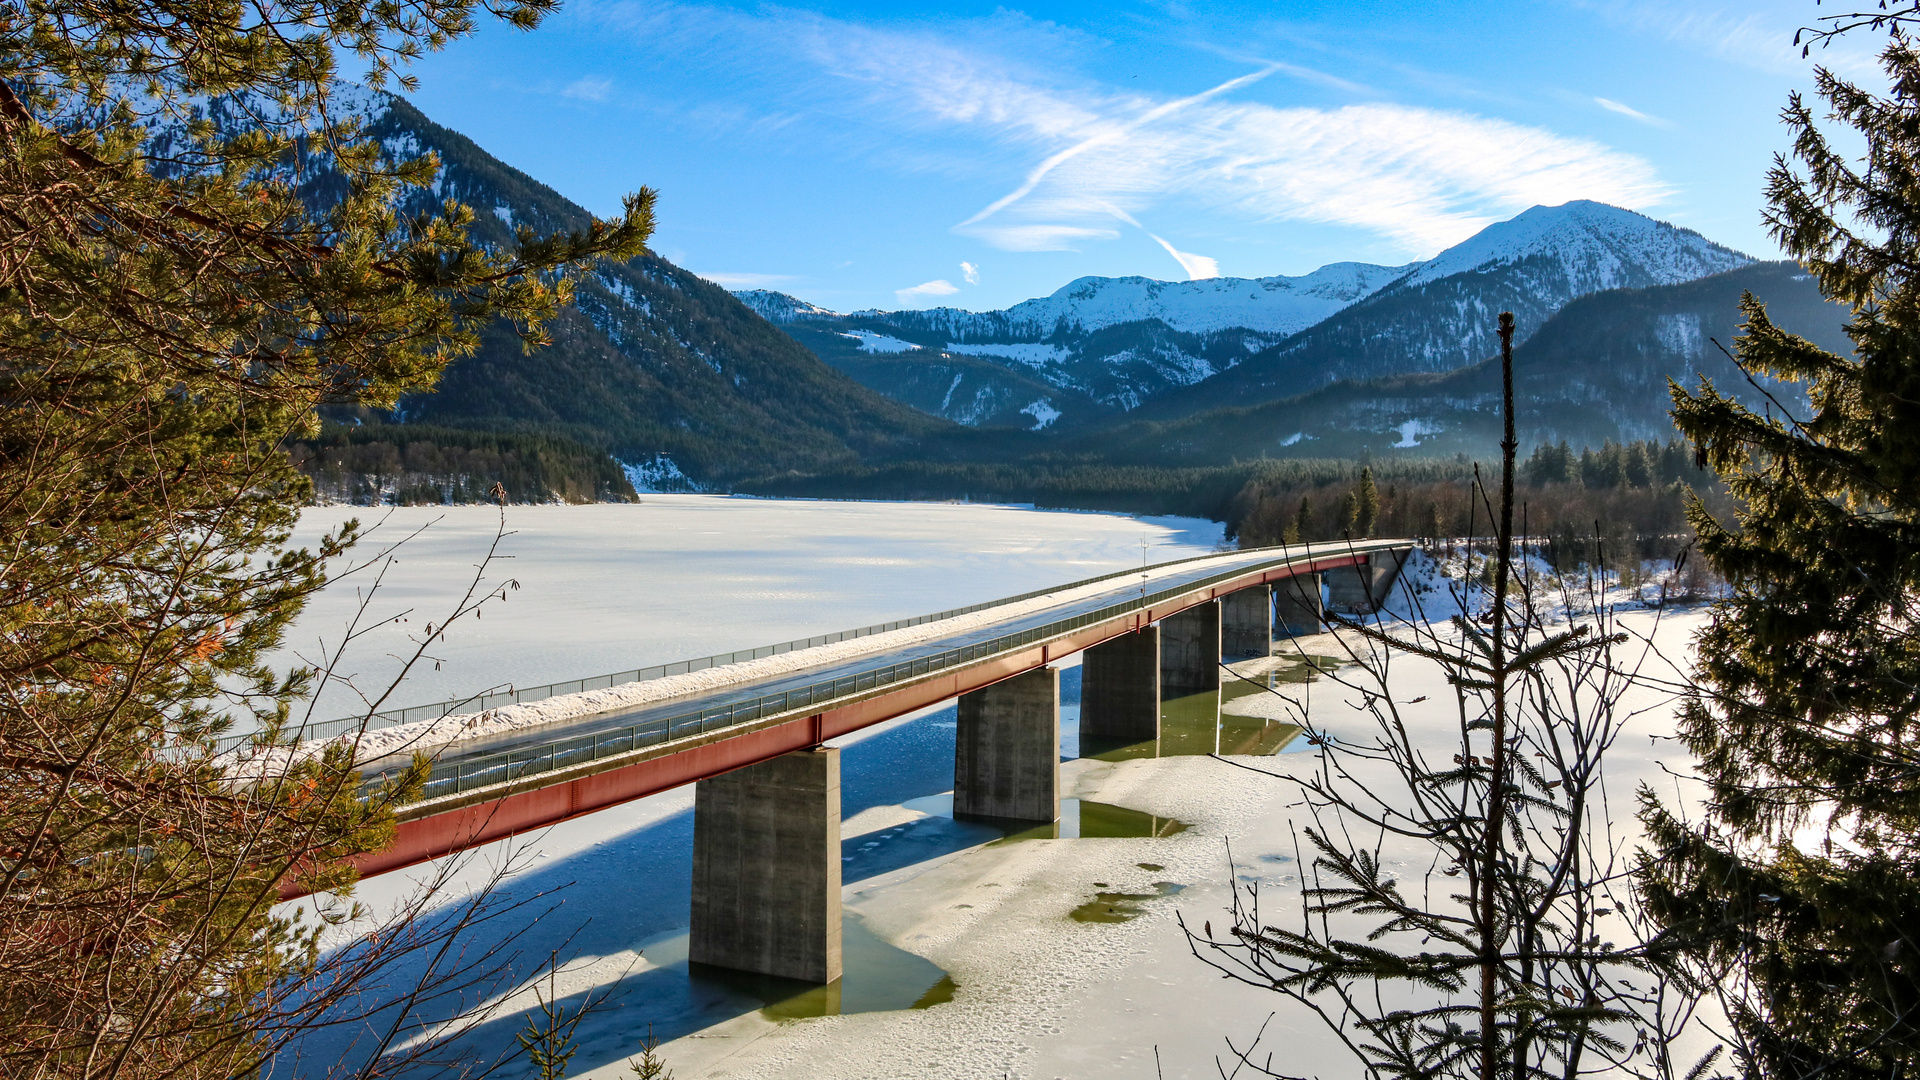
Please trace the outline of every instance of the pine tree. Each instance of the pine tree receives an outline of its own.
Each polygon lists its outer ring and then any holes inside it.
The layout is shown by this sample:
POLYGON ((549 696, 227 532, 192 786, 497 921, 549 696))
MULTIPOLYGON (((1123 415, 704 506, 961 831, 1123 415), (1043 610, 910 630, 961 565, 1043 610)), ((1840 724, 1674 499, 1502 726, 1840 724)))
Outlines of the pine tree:
POLYGON ((1370 467, 1363 467, 1354 495, 1355 509, 1352 517, 1355 535, 1362 537, 1371 537, 1379 518, 1381 506, 1378 490, 1370 467))
POLYGON ((1853 356, 1833 355, 1774 326, 1759 298, 1744 297, 1745 333, 1735 344, 1740 365, 1770 388, 1775 404, 1757 414, 1708 385, 1673 389, 1677 425, 1744 506, 1726 523, 1692 507, 1700 550, 1733 588, 1698 641, 1701 688, 1682 716, 1682 734, 1710 787, 1709 821, 1689 826, 1642 794, 1646 818, 1667 856, 1644 867, 1646 895, 1671 929, 1713 934, 1699 961, 1709 971, 1731 968, 1729 1004, 1748 1076, 1909 1077, 1920 1071, 1920 679, 1920 276, 1920 55, 1898 35, 1881 57, 1893 89, 1882 97, 1818 70, 1817 91, 1848 130, 1836 147, 1797 94, 1786 110, 1798 165, 1778 158, 1769 174, 1769 226, 1778 243, 1812 273, 1825 296, 1852 307, 1853 356), (1856 139, 1867 148, 1862 165, 1853 165, 1856 139))
POLYGON ((1299 541, 1310 541, 1313 537, 1314 521, 1309 497, 1302 495, 1291 528, 1299 541))
MULTIPOLYGON (((393 800, 417 790, 417 777, 363 802, 350 752, 341 746, 273 775, 238 777, 210 753, 214 736, 235 720, 264 726, 263 742, 284 742, 313 672, 278 673, 264 661, 353 530, 305 551, 287 544, 307 485, 280 447, 291 434, 314 431, 323 401, 391 406, 402 393, 430 388, 447 362, 473 349, 479 328, 503 318, 534 345, 588 260, 638 255, 651 228, 651 194, 629 198, 624 216, 569 234, 483 249, 468 236, 472 210, 453 202, 428 215, 399 214, 401 196, 435 182, 434 160, 388 161, 336 107, 334 49, 350 48, 378 82, 408 58, 473 30, 474 0, 233 5, 24 1, 9 7, 0 44, 0 748, 8 789, 0 813, 0 1072, 10 1076, 245 1076, 335 997, 305 981, 322 969, 316 927, 269 915, 283 888, 347 889, 354 877, 347 859, 391 840, 393 800)), ((551 0, 508 0, 485 8, 524 28, 536 24, 551 0)))

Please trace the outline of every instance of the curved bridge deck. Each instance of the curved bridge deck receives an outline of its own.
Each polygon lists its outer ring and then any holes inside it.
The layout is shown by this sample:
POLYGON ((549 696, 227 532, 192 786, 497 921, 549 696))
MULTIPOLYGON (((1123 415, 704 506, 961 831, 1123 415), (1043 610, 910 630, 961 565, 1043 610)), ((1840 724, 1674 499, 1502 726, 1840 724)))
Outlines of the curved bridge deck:
POLYGON ((1055 593, 1087 587, 1087 594, 1036 610, 1019 610, 1020 597, 979 608, 1008 607, 1008 617, 891 649, 877 641, 873 652, 781 675, 743 678, 701 692, 618 712, 583 717, 453 744, 438 752, 425 798, 401 809, 396 844, 358 861, 362 875, 384 873, 753 765, 989 686, 1228 595, 1301 575, 1352 568, 1364 591, 1380 598, 1411 541, 1382 540, 1230 552, 1151 567, 1154 579, 1145 585, 1138 570, 1061 586, 1055 593))

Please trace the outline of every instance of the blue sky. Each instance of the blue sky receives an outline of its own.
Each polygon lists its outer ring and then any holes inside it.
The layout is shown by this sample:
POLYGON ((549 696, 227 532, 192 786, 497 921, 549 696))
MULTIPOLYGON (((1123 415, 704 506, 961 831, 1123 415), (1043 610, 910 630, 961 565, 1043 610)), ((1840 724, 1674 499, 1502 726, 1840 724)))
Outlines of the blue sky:
POLYGON ((1863 38, 1802 61, 1790 38, 1822 11, 1809 2, 1263 3, 824 3, 805 5, 572 0, 530 35, 495 25, 418 63, 416 105, 590 210, 612 213, 622 193, 645 184, 661 192, 657 252, 732 288, 770 287, 840 310, 949 305, 984 311, 1051 292, 1080 275, 1192 276, 1298 274, 1341 260, 1398 264, 1424 258, 1530 206, 1586 197, 1639 210, 1758 256, 1776 255, 1760 220, 1763 169, 1786 140, 1777 113, 1818 61, 1871 81, 1871 41, 1863 38))

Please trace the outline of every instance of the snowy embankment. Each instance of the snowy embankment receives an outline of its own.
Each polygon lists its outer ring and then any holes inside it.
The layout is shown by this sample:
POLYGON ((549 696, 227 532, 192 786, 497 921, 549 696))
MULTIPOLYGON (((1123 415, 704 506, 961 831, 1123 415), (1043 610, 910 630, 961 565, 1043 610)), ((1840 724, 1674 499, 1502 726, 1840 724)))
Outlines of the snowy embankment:
POLYGON ((316 753, 331 742, 354 744, 357 761, 363 764, 398 754, 437 751, 462 740, 521 731, 649 705, 741 683, 796 673, 862 657, 906 648, 1125 588, 1144 588, 1175 574, 1190 572, 1190 566, 1175 564, 1149 568, 1133 579, 1111 579, 909 627, 667 677, 552 697, 548 699, 358 732, 302 744, 301 753, 316 753))

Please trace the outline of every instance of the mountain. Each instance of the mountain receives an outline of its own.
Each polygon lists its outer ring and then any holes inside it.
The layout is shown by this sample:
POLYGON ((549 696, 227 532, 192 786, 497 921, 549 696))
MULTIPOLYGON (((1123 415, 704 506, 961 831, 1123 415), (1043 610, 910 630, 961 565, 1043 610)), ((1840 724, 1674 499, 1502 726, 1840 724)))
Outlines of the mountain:
MULTIPOLYGON (((910 450, 920 454, 956 426, 888 399, 835 370, 724 290, 652 254, 621 264, 604 262, 579 279, 573 301, 550 326, 553 343, 528 354, 505 324, 485 328, 478 352, 449 366, 435 392, 408 396, 388 421, 571 439, 614 456, 639 480, 667 478, 695 486, 724 487, 738 478, 854 464, 910 450)), ((582 228, 591 220, 588 212, 455 132, 434 123, 403 99, 355 88, 344 103, 391 159, 437 153, 443 168, 432 189, 411 191, 402 201, 401 213, 429 212, 451 197, 475 210, 474 234, 487 245, 510 246, 518 224, 540 233, 582 228)), ((302 194, 316 207, 338 197, 339 175, 320 167, 300 177, 302 194)))
POLYGON ((776 291, 753 290, 735 295, 842 371, 892 398, 964 424, 1045 429, 1064 416, 1065 428, 1115 420, 1154 397, 1207 378, 1331 315, 1411 269, 1339 262, 1304 276, 1165 282, 1139 277, 1077 279, 1048 297, 1028 300, 1003 311, 978 313, 943 307, 920 311, 835 313, 776 291))
POLYGON ((1512 220, 1494 225, 1315 326, 1253 356, 1221 376, 1155 403, 1152 415, 1177 417, 1209 407, 1248 404, 1339 379, 1362 379, 1417 372, 1443 372, 1474 364, 1498 350, 1494 319, 1501 310, 1515 313, 1517 341, 1523 342, 1572 299, 1602 291, 1678 284, 1748 265, 1752 259, 1686 230, 1617 207, 1577 200, 1557 207, 1533 207, 1512 220))
POLYGON ((1571 299, 1603 290, 1673 284, 1729 270, 1752 261, 1693 232, 1608 205, 1577 200, 1557 207, 1537 207, 1490 227, 1428 261, 1397 267, 1339 262, 1303 276, 1165 283, 1142 278, 1081 278, 1051 295, 990 313, 941 308, 919 311, 835 313, 776 292, 741 293, 745 301, 832 364, 892 398, 962 423, 1074 429, 1111 423, 1130 413, 1162 419, 1270 398, 1330 380, 1459 368, 1484 359, 1492 349, 1494 313, 1514 310, 1523 339, 1571 299))
MULTIPOLYGON (((1853 348, 1842 330, 1849 309, 1824 300, 1807 273, 1791 262, 1766 262, 1685 283, 1595 293, 1568 303, 1514 351, 1518 430, 1522 447, 1565 439, 1576 448, 1616 441, 1672 438, 1668 378, 1691 387, 1701 378, 1758 408, 1765 400, 1721 351, 1740 333, 1740 297, 1748 291, 1763 301, 1775 323, 1843 356, 1853 348)), ((1499 439, 1501 392, 1497 359, 1441 373, 1404 373, 1370 379, 1340 380, 1302 394, 1252 405, 1204 411, 1172 422, 1138 422, 1102 434, 1097 442, 1105 461, 1176 466, 1271 457, 1346 457, 1400 453, 1410 456, 1489 455, 1499 439)), ((1769 387, 1788 404, 1795 400, 1769 387)))

